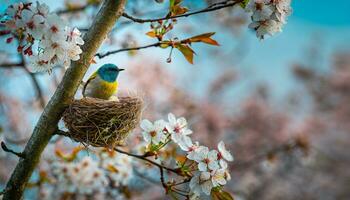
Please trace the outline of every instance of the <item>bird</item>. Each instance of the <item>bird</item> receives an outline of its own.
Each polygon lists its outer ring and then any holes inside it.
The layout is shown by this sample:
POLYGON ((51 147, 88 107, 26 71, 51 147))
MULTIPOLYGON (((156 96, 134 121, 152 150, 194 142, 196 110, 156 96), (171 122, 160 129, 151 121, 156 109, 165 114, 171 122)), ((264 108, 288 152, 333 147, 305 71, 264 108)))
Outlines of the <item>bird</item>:
POLYGON ((83 87, 83 97, 91 97, 100 99, 109 100, 112 96, 112 95, 116 93, 118 88, 118 82, 117 80, 119 73, 125 69, 118 68, 116 65, 109 63, 110 64, 105 64, 101 66, 98 70, 91 75, 86 82, 83 87))

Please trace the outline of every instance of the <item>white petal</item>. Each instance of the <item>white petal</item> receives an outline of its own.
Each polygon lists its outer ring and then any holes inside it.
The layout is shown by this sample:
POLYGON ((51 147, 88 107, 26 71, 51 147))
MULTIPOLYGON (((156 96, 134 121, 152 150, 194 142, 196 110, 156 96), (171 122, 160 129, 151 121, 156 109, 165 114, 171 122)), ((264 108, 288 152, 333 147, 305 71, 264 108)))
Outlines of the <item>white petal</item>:
POLYGON ((182 134, 185 135, 189 135, 193 133, 193 131, 189 129, 185 129, 182 134))
POLYGON ((200 181, 209 180, 211 175, 210 172, 201 172, 200 177, 200 181))
POLYGON ((174 115, 175 114, 169 113, 168 115, 168 119, 169 121, 172 125, 175 124, 176 124, 176 119, 174 115))
POLYGON ((149 131, 153 129, 153 125, 149 120, 146 119, 142 120, 142 121, 140 125, 140 127, 144 130, 148 132, 149 131))
POLYGON ((183 117, 182 117, 178 119, 177 122, 180 127, 183 128, 187 126, 187 122, 185 118, 183 117))
POLYGON ((207 170, 207 164, 203 162, 199 162, 198 165, 198 169, 203 172, 206 172, 207 170))
POLYGON ((211 191, 211 190, 213 187, 212 182, 211 181, 207 181, 203 183, 202 186, 202 190, 206 195, 210 195, 211 191))
POLYGON ((217 160, 218 156, 218 152, 215 150, 211 150, 208 154, 208 158, 210 161, 214 161, 217 160))
POLYGON ((221 141, 220 143, 219 141, 218 148, 218 149, 224 159, 228 161, 233 161, 234 159, 230 152, 226 150, 226 149, 225 145, 223 141, 221 141))
POLYGON ((151 137, 148 132, 144 132, 146 131, 142 132, 143 137, 146 142, 150 143, 152 138, 151 137))
POLYGON ((221 168, 226 169, 228 166, 227 162, 222 159, 220 159, 219 163, 221 168))
POLYGON ((212 161, 208 163, 208 168, 211 170, 215 170, 219 169, 219 165, 218 161, 212 161))

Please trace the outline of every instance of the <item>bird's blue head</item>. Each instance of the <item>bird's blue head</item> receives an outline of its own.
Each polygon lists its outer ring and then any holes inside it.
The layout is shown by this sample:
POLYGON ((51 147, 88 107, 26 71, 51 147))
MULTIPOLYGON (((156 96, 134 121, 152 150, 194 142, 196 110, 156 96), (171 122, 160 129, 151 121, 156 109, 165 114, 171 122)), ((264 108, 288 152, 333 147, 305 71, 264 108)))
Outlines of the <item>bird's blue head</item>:
POLYGON ((97 72, 100 77, 105 81, 110 82, 115 82, 119 74, 119 72, 124 70, 117 67, 116 65, 112 64, 104 64, 103 66, 99 68, 97 72))

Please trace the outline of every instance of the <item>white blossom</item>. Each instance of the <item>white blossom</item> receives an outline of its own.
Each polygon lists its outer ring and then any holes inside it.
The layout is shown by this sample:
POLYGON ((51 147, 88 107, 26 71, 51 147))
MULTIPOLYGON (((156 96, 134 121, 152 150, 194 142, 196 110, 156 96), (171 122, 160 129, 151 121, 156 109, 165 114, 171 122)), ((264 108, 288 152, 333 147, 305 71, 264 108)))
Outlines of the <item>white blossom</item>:
POLYGON ((254 29, 258 38, 263 39, 265 35, 273 36, 274 34, 282 31, 282 27, 286 22, 286 18, 290 15, 291 11, 290 3, 291 5, 291 0, 251 0, 245 9, 249 12, 253 12, 251 17, 252 21, 249 25, 249 28, 254 29))
POLYGON ((211 173, 211 180, 214 187, 225 185, 227 183, 226 174, 226 169, 216 169, 218 170, 213 170, 211 173))
POLYGON ((187 136, 193 133, 192 132, 191 130, 187 128, 187 122, 185 118, 183 117, 181 117, 177 119, 176 118, 172 113, 169 113, 168 116, 168 122, 167 129, 171 135, 171 139, 176 143, 183 143, 185 139, 185 137, 189 137, 187 136))
POLYGON ((30 69, 34 72, 49 71, 54 67, 59 66, 68 67, 72 60, 76 61, 80 59, 80 55, 82 51, 80 47, 84 42, 78 29, 69 27, 65 21, 57 15, 49 12, 49 7, 45 4, 41 4, 37 2, 35 6, 30 3, 24 3, 14 4, 8 7, 6 11, 6 14, 9 19, 5 21, 6 27, 14 34, 25 38, 26 44, 18 47, 19 51, 23 51, 24 55, 28 56, 31 63, 30 69), (37 44, 37 49, 34 53, 32 46, 37 44))
POLYGON ((211 180, 211 176, 210 172, 197 172, 192 178, 189 185, 191 190, 191 193, 193 193, 199 196, 203 193, 207 195, 210 195, 211 190, 213 187, 212 181, 211 180))
POLYGON ((142 134, 144 139, 147 143, 158 144, 166 139, 166 137, 163 132, 163 131, 165 127, 166 126, 164 121, 162 120, 158 120, 153 123, 148 120, 143 120, 140 125, 143 130, 142 134))
POLYGON ((98 166, 98 162, 94 161, 90 157, 86 156, 80 162, 74 163, 73 162, 69 163, 64 163, 60 162, 54 163, 54 167, 53 174, 57 177, 56 184, 61 187, 57 187, 59 192, 65 193, 65 192, 81 194, 86 194, 101 193, 105 192, 105 187, 107 186, 108 180, 103 170, 98 166))
POLYGON ((228 150, 227 152, 225 145, 223 141, 221 141, 220 143, 219 141, 218 147, 218 151, 219 151, 218 155, 218 159, 221 167, 223 168, 227 168, 227 164, 226 161, 230 161, 230 162, 234 160, 233 156, 232 155, 228 150))
POLYGON ((210 150, 209 152, 209 148, 204 146, 200 146, 195 152, 194 156, 194 160, 198 163, 198 169, 201 171, 215 170, 219 168, 218 159, 217 161, 218 155, 217 157, 218 153, 216 150, 210 150))

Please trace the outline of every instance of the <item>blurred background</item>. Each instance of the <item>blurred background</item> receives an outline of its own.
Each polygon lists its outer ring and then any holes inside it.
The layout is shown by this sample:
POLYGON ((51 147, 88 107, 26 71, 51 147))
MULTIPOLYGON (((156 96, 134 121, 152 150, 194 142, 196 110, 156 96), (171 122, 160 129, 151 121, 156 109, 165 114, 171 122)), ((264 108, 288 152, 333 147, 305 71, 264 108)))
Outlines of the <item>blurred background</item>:
MULTIPOLYGON (((344 200, 350 198, 350 172, 348 168, 350 164, 350 156, 348 149, 350 142, 350 39, 350 2, 346 0, 330 2, 307 0, 300 1, 294 0, 292 4, 293 12, 280 34, 260 41, 248 27, 249 16, 238 7, 231 8, 180 19, 167 37, 172 38, 177 37, 181 39, 207 32, 217 32, 213 37, 220 45, 219 47, 200 44, 192 45, 196 53, 193 66, 178 52, 174 51, 168 64, 169 49, 151 48, 138 51, 124 52, 108 56, 102 59, 95 58, 96 63, 90 67, 85 79, 104 63, 113 63, 127 70, 119 78, 121 93, 136 93, 142 95, 146 103, 143 118, 154 120, 166 117, 169 112, 186 117, 194 133, 192 137, 204 144, 214 148, 220 140, 224 140, 228 149, 233 153, 235 160, 230 166, 232 179, 225 188, 237 199, 301 199, 344 200)), ((32 74, 16 51, 16 44, 6 44, 6 37, 0 39, 0 138, 13 148, 18 150, 24 147, 43 108, 42 105, 48 101, 55 90, 64 72, 64 68, 55 68, 50 75, 46 73, 32 74)), ((100 52, 155 43, 155 39, 144 35, 151 29, 148 23, 136 24, 122 18, 99 51, 100 52)), ((139 1, 129 0, 126 9, 128 13, 141 18, 149 18, 167 15, 167 2, 162 4, 152 0, 139 1)), ((150 181, 135 175, 128 184, 133 192, 129 198, 126 194, 123 198, 144 199, 146 195, 153 199, 165 199, 163 189, 150 181)), ((76 26, 84 33, 98 10, 98 4, 93 4, 80 12, 71 12, 62 15, 72 26, 76 26)), ((0 150, 0 186, 4 185, 15 165, 17 158, 0 150)), ((50 6, 51 11, 64 10, 71 6, 80 7, 96 1, 48 0, 44 2, 50 6)), ((54 149, 58 146, 65 150, 78 145, 69 140, 60 139, 47 148, 47 155, 54 154, 54 149)), ((214 0, 185 0, 183 4, 192 10, 200 9, 215 2, 214 0)), ((0 14, 15 1, 0 0, 0 14)), ((29 189, 26 199, 40 198, 36 189, 29 189)), ((130 143, 137 141, 141 137, 140 130, 135 130, 130 143)), ((40 169, 49 168, 44 156, 40 169)), ((81 97, 78 90, 77 98, 81 97)))

